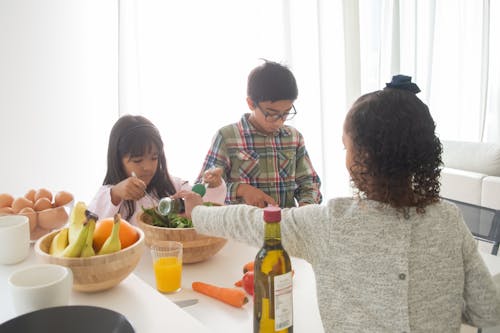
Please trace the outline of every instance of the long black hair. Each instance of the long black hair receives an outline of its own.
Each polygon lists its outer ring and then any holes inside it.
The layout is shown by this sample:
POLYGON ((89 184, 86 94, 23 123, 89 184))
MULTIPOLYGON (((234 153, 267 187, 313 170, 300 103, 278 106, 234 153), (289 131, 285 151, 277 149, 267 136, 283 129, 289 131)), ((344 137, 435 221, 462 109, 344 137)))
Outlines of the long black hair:
MULTIPOLYGON (((115 185, 122 181, 128 177, 123 166, 122 160, 124 156, 136 157, 141 156, 150 151, 155 147, 158 149, 158 167, 153 177, 146 190, 148 192, 159 198, 175 194, 175 188, 170 178, 167 167, 163 143, 160 133, 153 123, 143 116, 124 115, 117 120, 111 131, 109 139, 107 158, 107 171, 102 185, 115 185)), ((125 210, 123 218, 128 219, 132 217, 135 211, 135 204, 133 200, 126 200, 124 203, 125 210)))

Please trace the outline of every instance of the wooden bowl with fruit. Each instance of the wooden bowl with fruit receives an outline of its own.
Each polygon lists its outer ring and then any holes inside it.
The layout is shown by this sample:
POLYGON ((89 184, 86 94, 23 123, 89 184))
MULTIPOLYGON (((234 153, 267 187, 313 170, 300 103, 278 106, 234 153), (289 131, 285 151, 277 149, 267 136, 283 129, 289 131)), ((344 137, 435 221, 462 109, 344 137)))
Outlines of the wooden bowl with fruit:
POLYGON ((139 215, 137 221, 139 228, 143 230, 145 235, 145 242, 147 246, 163 241, 177 241, 183 243, 183 262, 188 264, 200 262, 208 259, 214 255, 223 248, 227 241, 227 239, 219 237, 215 237, 197 233, 190 220, 184 217, 173 215, 169 215, 169 217, 163 217, 155 213, 154 207, 143 211, 139 215))
POLYGON ((142 230, 121 219, 118 214, 111 222, 112 226, 109 226, 110 219, 97 220, 96 216, 86 210, 84 205, 78 202, 73 210, 80 210, 80 214, 72 212, 68 227, 54 231, 40 238, 35 244, 35 253, 45 263, 57 264, 71 268, 73 275, 73 289, 82 292, 96 292, 112 288, 118 284, 124 279, 135 269, 143 254, 145 236, 142 230), (79 225, 74 220, 81 220, 81 208, 85 211, 85 220, 79 225), (124 232, 125 238, 121 237, 124 232))

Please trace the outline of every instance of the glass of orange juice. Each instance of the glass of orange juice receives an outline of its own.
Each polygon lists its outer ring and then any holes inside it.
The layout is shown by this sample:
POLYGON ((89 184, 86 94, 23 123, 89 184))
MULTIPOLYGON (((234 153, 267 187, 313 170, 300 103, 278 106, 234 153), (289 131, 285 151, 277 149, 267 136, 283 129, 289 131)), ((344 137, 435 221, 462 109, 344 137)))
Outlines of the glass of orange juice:
POLYGON ((181 288, 182 266, 182 256, 183 248, 182 243, 173 241, 162 241, 151 245, 151 254, 153 261, 153 266, 155 275, 157 290, 163 293, 173 293, 179 291, 181 288))

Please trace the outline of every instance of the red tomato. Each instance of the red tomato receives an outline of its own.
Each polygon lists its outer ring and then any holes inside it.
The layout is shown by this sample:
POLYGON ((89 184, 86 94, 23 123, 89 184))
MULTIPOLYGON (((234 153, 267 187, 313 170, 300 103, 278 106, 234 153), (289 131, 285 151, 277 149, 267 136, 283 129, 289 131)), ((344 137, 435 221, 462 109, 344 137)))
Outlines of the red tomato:
POLYGON ((254 271, 247 271, 244 275, 242 279, 243 285, 244 290, 249 294, 252 295, 254 294, 254 271))

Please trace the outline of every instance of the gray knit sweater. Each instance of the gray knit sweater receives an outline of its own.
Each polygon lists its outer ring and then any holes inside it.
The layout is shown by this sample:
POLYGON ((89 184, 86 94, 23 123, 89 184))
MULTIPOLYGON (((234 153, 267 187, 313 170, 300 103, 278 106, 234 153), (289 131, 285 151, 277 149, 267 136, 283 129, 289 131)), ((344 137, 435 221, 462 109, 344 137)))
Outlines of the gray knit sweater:
MULTIPOLYGON (((318 301, 325 332, 459 332, 462 320, 470 325, 482 327, 500 324, 500 282, 496 285, 478 252, 476 243, 464 222, 459 210, 451 203, 443 202, 426 207, 425 214, 419 214, 412 208, 407 216, 387 205, 373 201, 348 198, 332 199, 325 205, 311 205, 283 210, 281 227, 283 244, 289 255, 305 259, 311 264, 316 276, 318 301)), ((197 206, 192 213, 193 223, 199 232, 230 238, 259 247, 263 244, 263 213, 261 209, 244 205, 221 207, 197 206)))

